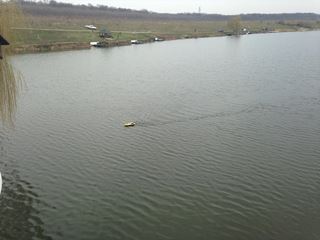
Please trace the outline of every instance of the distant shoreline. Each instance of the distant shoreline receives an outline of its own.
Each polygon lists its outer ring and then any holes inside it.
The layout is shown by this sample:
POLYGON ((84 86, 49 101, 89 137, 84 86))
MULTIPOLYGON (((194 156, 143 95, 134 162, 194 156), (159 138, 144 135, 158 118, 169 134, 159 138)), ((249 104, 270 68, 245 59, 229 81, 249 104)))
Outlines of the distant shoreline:
POLYGON ((75 5, 53 1, 46 2, 44 1, 19 1, 19 5, 25 16, 23 23, 19 23, 12 29, 16 42, 11 42, 15 46, 15 54, 25 53, 48 52, 82 49, 86 49, 90 48, 90 42, 97 42, 103 40, 100 38, 112 38, 104 41, 104 47, 125 46, 130 45, 132 40, 137 40, 137 42, 147 43, 151 42, 156 38, 164 39, 165 41, 189 38, 197 38, 214 37, 230 35, 234 32, 241 33, 256 33, 309 31, 320 29, 320 14, 310 13, 291 13, 265 14, 261 13, 232 15, 210 14, 193 13, 171 14, 149 12, 145 10, 137 11, 129 9, 119 9, 101 5, 97 6, 87 5, 75 5))
MULTIPOLYGON (((13 49, 13 53, 17 55, 20 54, 37 53, 54 52, 67 51, 78 50, 89 49, 93 47, 89 42, 55 42, 57 43, 37 44, 24 44, 18 45, 13 49)), ((231 36, 224 34, 211 35, 195 36, 190 35, 182 38, 177 36, 172 35, 170 38, 163 39, 163 41, 181 40, 186 39, 210 38, 216 37, 220 37, 231 36)), ((99 48, 107 48, 125 46, 129 46, 133 44, 128 40, 122 40, 118 41, 114 40, 107 40, 105 46, 99 48)), ((319 31, 320 29, 302 29, 294 31, 291 29, 287 31, 280 31, 258 32, 252 33, 249 35, 256 34, 278 33, 295 32, 302 32, 319 31)), ((153 39, 143 39, 139 44, 143 44, 155 42, 153 39)), ((232 37, 237 35, 231 35, 232 37)), ((245 35, 243 34, 238 36, 245 35)))

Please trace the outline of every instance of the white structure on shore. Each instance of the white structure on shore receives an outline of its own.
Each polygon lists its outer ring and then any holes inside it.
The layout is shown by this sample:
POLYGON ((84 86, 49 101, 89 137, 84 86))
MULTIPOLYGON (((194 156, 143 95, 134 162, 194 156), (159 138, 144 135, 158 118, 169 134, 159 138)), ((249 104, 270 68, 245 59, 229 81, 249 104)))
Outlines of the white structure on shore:
POLYGON ((98 28, 96 26, 92 25, 85 25, 84 27, 91 30, 95 30, 98 28))

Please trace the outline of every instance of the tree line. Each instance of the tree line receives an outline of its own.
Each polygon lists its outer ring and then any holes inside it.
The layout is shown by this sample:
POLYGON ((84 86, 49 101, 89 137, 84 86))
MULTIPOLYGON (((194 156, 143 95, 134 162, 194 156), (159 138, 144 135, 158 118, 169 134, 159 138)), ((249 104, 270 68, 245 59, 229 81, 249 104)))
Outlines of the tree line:
MULTIPOLYGON (((180 20, 203 21, 227 21, 235 16, 216 14, 183 13, 175 14, 156 13, 146 10, 135 10, 123 8, 118 8, 102 5, 94 6, 90 4, 75 5, 68 3, 63 3, 52 0, 45 0, 36 2, 32 1, 17 0, 25 13, 38 16, 59 16, 82 17, 90 17, 119 18, 149 20, 180 20)), ((241 14, 240 16, 243 21, 290 21, 294 20, 299 21, 320 21, 320 15, 313 13, 285 13, 281 14, 241 14)))

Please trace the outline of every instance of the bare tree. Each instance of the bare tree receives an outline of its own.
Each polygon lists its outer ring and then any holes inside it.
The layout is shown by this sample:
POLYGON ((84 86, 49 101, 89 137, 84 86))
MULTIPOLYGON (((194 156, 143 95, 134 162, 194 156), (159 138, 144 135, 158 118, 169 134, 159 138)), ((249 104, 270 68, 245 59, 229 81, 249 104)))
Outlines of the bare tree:
POLYGON ((241 31, 241 17, 239 16, 235 16, 230 19, 229 20, 227 24, 229 29, 231 30, 234 35, 239 35, 241 31))

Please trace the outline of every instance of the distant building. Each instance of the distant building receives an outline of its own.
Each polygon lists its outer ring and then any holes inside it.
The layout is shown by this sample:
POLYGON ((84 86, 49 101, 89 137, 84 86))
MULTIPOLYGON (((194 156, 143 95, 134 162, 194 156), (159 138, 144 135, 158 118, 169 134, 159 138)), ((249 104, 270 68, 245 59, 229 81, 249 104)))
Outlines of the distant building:
POLYGON ((9 42, 0 35, 0 59, 3 59, 2 50, 2 45, 9 45, 9 42))
POLYGON ((99 37, 102 38, 112 38, 112 36, 111 32, 106 29, 102 29, 99 34, 99 37))

